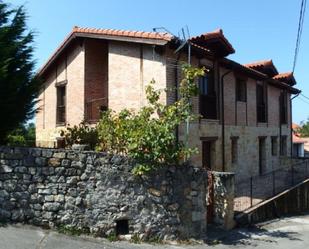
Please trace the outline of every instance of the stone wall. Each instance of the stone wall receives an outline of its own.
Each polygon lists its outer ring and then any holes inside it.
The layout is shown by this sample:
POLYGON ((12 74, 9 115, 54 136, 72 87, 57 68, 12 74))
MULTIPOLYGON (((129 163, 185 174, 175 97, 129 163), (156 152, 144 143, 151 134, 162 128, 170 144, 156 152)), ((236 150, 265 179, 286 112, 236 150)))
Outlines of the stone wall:
POLYGON ((194 237, 199 238, 205 236, 206 228, 206 183, 207 175, 205 171, 188 166, 184 166, 164 168, 154 174, 144 177, 138 177, 131 174, 132 164, 124 157, 108 155, 103 153, 34 148, 20 148, 0 147, 0 220, 7 220, 15 222, 24 222, 32 224, 53 227, 64 225, 86 230, 99 236, 106 236, 119 230, 119 226, 124 226, 127 221, 129 234, 143 234, 147 236, 158 236, 164 239, 170 239, 194 237))
POLYGON ((235 183, 234 174, 227 172, 212 172, 213 176, 213 180, 214 202, 214 223, 215 223, 223 228, 228 230, 233 228, 235 226, 234 215, 234 203, 235 183))

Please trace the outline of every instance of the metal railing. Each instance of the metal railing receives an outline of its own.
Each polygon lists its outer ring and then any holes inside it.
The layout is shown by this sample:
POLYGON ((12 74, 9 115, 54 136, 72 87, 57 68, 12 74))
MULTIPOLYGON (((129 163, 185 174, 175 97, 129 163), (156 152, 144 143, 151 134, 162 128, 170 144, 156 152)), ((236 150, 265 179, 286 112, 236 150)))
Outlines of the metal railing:
POLYGON ((262 202, 272 197, 309 178, 309 159, 298 159, 300 162, 292 163, 288 166, 277 169, 265 174, 250 177, 244 180, 236 181, 235 184, 234 212, 241 212, 262 202))
POLYGON ((107 110, 108 102, 107 103, 107 98, 100 98, 96 99, 93 99, 89 101, 86 102, 85 108, 85 115, 86 121, 91 123, 96 122, 100 119, 100 115, 101 111, 107 110))

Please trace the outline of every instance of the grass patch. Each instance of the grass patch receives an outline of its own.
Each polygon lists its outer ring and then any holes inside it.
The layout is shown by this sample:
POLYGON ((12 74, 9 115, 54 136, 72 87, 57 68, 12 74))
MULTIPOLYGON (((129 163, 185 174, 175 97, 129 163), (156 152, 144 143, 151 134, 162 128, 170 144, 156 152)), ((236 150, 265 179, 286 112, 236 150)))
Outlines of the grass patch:
POLYGON ((109 234, 106 238, 109 242, 113 242, 118 240, 118 238, 116 234, 117 233, 113 233, 109 234))
POLYGON ((89 228, 79 228, 71 226, 70 226, 61 225, 57 227, 58 232, 64 234, 74 236, 79 236, 83 234, 89 235, 90 233, 90 232, 89 228))
POLYGON ((139 244, 143 241, 142 240, 139 235, 135 233, 136 234, 133 234, 130 241, 132 243, 139 244))
POLYGON ((155 244, 163 244, 163 240, 158 236, 151 236, 146 239, 145 240, 146 243, 155 244))

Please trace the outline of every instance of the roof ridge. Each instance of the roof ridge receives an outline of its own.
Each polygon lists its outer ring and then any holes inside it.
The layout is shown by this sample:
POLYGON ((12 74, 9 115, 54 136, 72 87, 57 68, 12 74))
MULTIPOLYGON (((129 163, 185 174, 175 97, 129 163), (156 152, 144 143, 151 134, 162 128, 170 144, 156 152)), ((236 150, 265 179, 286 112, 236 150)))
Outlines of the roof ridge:
POLYGON ((117 29, 112 29, 96 28, 82 27, 74 26, 72 30, 73 33, 91 33, 113 35, 132 37, 137 36, 143 38, 156 39, 171 40, 173 37, 173 35, 167 32, 144 31, 133 30, 117 29))
POLYGON ((250 67, 248 66, 253 66, 261 64, 263 65, 271 63, 274 65, 273 60, 271 59, 266 59, 262 60, 259 60, 248 63, 242 64, 245 66, 250 67))

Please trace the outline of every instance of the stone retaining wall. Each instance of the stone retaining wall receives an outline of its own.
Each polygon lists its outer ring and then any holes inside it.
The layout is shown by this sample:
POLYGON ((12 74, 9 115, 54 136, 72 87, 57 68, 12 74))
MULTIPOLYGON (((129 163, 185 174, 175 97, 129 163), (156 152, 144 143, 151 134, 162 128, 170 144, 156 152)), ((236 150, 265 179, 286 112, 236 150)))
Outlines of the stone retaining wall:
POLYGON ((103 153, 34 148, 18 148, 0 147, 0 220, 5 220, 54 227, 62 225, 86 230, 99 236, 107 236, 114 233, 126 233, 126 228, 130 234, 140 234, 146 236, 157 236, 163 239, 172 239, 193 237, 200 238, 205 236, 206 228, 206 183, 207 175, 204 170, 186 166, 163 168, 154 174, 144 177, 138 177, 131 174, 132 165, 126 158, 119 156, 114 156, 103 153))
POLYGON ((218 225, 227 230, 234 228, 235 224, 234 217, 234 200, 235 184, 234 173, 226 172, 212 172, 213 174, 214 188, 213 186, 214 196, 214 223, 218 225))

